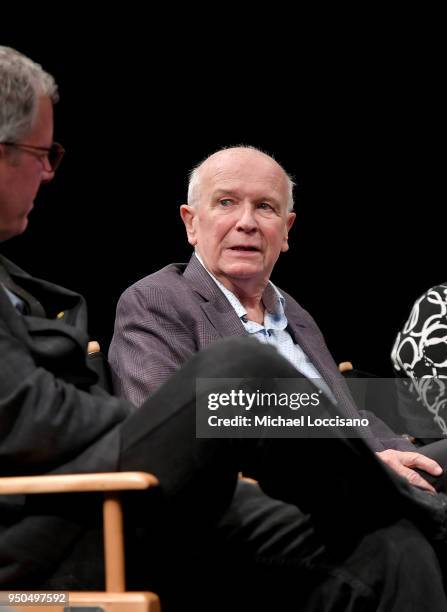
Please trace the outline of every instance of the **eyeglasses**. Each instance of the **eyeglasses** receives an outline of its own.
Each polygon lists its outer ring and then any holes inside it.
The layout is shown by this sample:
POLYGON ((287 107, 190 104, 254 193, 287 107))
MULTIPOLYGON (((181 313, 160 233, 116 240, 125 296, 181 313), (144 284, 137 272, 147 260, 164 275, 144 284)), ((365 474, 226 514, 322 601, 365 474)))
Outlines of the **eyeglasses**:
POLYGON ((65 154, 64 146, 54 141, 50 147, 42 147, 19 143, 11 142, 3 142, 2 144, 22 150, 27 151, 33 155, 33 151, 36 151, 35 155, 40 158, 47 157, 52 172, 55 172, 60 164, 65 154), (38 152, 42 152, 40 156, 38 152))

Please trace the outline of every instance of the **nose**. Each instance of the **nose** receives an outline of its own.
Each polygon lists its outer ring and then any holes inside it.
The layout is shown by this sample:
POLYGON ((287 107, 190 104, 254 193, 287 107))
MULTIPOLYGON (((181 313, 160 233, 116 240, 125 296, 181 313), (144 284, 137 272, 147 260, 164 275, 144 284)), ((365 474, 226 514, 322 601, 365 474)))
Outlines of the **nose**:
POLYGON ((241 206, 240 211, 240 215, 237 221, 236 226, 237 230, 246 232, 251 233, 257 229, 257 223, 254 210, 250 203, 248 203, 241 206))
POLYGON ((47 183, 53 180, 55 173, 52 169, 50 165, 48 160, 46 159, 42 170, 41 181, 41 183, 47 183))

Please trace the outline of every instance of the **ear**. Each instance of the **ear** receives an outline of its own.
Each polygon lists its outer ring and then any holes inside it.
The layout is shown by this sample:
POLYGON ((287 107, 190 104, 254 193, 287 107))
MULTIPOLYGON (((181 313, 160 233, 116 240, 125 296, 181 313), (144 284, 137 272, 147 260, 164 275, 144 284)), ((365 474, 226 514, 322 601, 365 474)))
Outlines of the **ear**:
POLYGON ((288 251, 289 247, 288 240, 288 234, 291 228, 292 227, 296 217, 296 214, 292 212, 288 213, 287 212, 287 217, 286 224, 284 230, 284 236, 282 245, 281 250, 281 252, 285 252, 288 251))
POLYGON ((194 247, 197 243, 195 224, 196 214, 196 209, 192 206, 186 204, 180 205, 180 215, 185 226, 189 243, 194 247))

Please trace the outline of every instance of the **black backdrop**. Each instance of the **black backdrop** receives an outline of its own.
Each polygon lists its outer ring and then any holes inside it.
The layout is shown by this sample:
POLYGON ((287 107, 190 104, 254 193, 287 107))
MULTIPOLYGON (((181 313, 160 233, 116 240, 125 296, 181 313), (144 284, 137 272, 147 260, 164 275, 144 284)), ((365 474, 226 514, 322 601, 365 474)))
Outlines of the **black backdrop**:
POLYGON ((111 35, 96 38, 79 32, 75 42, 60 36, 27 38, 16 33, 3 35, 2 41, 29 55, 57 77, 62 101, 57 105, 55 138, 64 144, 68 152, 54 182, 42 188, 26 234, 2 246, 2 252, 32 273, 84 293, 90 305, 90 333, 107 347, 112 332, 115 306, 120 293, 133 281, 173 261, 186 261, 190 252, 178 214, 178 206, 186 199, 187 171, 205 156, 223 145, 247 143, 271 152, 295 178, 297 222, 291 233, 291 250, 279 261, 272 280, 295 296, 316 318, 337 361, 351 359, 357 367, 385 375, 389 372, 389 354, 395 333, 416 297, 430 285, 447 280, 444 268, 445 194, 440 175, 445 156, 440 154, 441 85, 434 69, 413 56, 398 53, 379 60, 374 50, 358 58, 355 49, 346 49, 346 55, 330 51, 310 64, 298 56, 272 59, 268 45, 246 46, 244 54, 230 53, 225 40, 218 57, 204 58, 209 52, 206 42, 190 49, 180 46, 174 56, 159 46, 159 57, 143 38, 137 43, 118 44, 111 35))

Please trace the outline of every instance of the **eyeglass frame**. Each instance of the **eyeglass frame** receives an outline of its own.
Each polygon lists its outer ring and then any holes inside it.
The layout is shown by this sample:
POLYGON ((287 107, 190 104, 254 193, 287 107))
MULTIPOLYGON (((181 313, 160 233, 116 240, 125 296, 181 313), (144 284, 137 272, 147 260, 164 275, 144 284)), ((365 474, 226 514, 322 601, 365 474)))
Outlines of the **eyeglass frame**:
MULTIPOLYGON (((19 143, 9 141, 0 143, 1 144, 12 147, 22 150, 27 151, 32 154, 33 151, 39 151, 44 152, 50 166, 52 172, 56 172, 65 154, 65 148, 61 144, 57 142, 53 142, 50 147, 44 147, 31 145, 24 143, 19 143), (52 164, 51 158, 52 153, 56 156, 52 164)), ((40 156, 37 157, 41 158, 40 156)))

